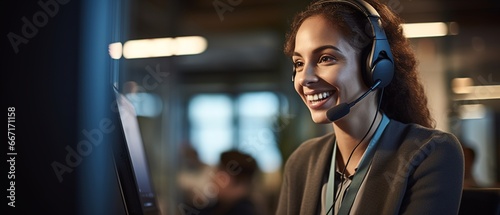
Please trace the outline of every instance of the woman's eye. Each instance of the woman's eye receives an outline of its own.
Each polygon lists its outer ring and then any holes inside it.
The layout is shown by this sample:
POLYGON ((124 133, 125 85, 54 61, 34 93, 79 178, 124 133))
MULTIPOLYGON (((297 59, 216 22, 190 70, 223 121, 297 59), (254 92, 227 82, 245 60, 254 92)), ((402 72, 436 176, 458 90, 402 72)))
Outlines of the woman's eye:
POLYGON ((295 62, 294 63, 294 68, 297 68, 295 69, 302 67, 303 66, 303 62, 297 61, 295 62))
POLYGON ((319 63, 320 61, 320 63, 331 62, 335 60, 336 59, 330 56, 322 56, 320 59, 319 63))

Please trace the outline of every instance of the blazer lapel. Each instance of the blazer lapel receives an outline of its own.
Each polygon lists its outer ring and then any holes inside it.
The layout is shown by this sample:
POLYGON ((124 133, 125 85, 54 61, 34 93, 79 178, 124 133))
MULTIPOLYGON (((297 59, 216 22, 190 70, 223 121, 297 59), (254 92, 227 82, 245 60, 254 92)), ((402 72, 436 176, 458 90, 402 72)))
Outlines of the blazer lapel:
POLYGON ((330 164, 333 151, 334 134, 332 134, 321 143, 324 147, 320 147, 318 152, 313 154, 309 159, 312 159, 312 162, 309 162, 307 180, 305 184, 305 190, 301 210, 301 214, 316 214, 322 209, 315 206, 321 206, 321 194, 324 174, 328 174, 330 164), (305 207, 308 205, 314 207, 305 207))

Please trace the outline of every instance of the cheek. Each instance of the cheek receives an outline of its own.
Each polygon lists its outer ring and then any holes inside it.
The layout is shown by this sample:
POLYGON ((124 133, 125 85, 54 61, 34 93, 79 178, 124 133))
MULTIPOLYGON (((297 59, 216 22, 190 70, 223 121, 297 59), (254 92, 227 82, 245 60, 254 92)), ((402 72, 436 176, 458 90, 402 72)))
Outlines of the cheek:
POLYGON ((355 71, 352 71, 346 70, 338 76, 336 80, 339 85, 350 87, 354 87, 357 85, 356 76, 355 74, 354 76, 355 71))
POLYGON ((335 88, 338 88, 335 90, 340 90, 344 87, 347 86, 347 87, 352 84, 352 76, 351 73, 353 72, 346 68, 335 68, 331 70, 324 73, 326 74, 322 74, 320 78, 326 82, 326 83, 335 88))
POLYGON ((338 75, 334 81, 333 85, 336 86, 339 92, 339 96, 340 102, 349 102, 355 99, 365 91, 368 89, 365 85, 362 80, 361 75, 355 68, 347 68, 342 71, 339 71, 338 75))
POLYGON ((364 87, 358 78, 355 77, 357 76, 351 76, 353 75, 344 77, 343 78, 338 80, 339 81, 338 85, 342 94, 351 96, 354 95, 358 94, 364 87))
POLYGON ((302 94, 302 88, 296 79, 293 83, 295 91, 300 95, 302 94))
POLYGON ((360 88, 364 88, 364 84, 360 69, 355 64, 355 62, 351 62, 353 63, 349 64, 350 66, 343 68, 341 72, 340 70, 337 79, 337 83, 344 86, 355 89, 360 88))

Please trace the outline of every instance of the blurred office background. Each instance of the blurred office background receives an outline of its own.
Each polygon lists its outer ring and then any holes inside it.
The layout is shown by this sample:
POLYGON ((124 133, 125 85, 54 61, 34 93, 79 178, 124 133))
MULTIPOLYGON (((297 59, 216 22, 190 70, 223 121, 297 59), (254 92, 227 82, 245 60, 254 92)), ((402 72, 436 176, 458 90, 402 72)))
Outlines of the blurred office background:
MULTIPOLYGON (((187 204, 186 193, 203 193, 203 168, 216 166, 223 151, 237 149, 254 157, 258 165, 254 193, 263 214, 273 214, 281 183, 281 172, 288 156, 302 141, 332 131, 329 125, 315 125, 310 119, 309 112, 295 93, 291 80, 291 62, 282 52, 284 36, 293 15, 310 1, 260 0, 162 0, 56 1, 58 12, 51 5, 52 15, 46 11, 46 23, 38 12, 43 10, 44 0, 15 3, 2 7, 6 15, 5 35, 13 32, 29 40, 14 44, 6 38, 3 44, 8 56, 10 79, 18 82, 7 84, 3 91, 6 95, 15 90, 18 96, 8 95, 8 101, 26 112, 20 122, 31 125, 21 134, 35 138, 21 148, 28 151, 32 144, 39 153, 19 158, 29 174, 42 175, 38 183, 19 188, 49 192, 43 186, 54 188, 56 197, 46 199, 49 205, 66 198, 77 198, 59 210, 89 214, 102 207, 99 198, 89 205, 85 202, 96 194, 91 191, 107 189, 102 178, 113 178, 113 173, 107 172, 109 161, 104 150, 96 148, 76 173, 65 173, 66 182, 58 182, 51 167, 53 161, 65 161, 65 146, 75 146, 82 137, 82 130, 96 128, 113 98, 106 93, 114 82, 136 108, 158 201, 164 214, 180 214, 179 205, 187 204), (36 18, 37 33, 24 29, 23 17, 36 18), (34 139, 42 142, 43 146, 34 143, 34 139), (200 187, 189 186, 202 183, 200 187)), ((427 0, 384 0, 387 4, 408 23, 435 23, 416 32, 421 33, 430 30, 429 35, 408 35, 419 60, 419 69, 429 100, 429 106, 439 129, 454 133, 475 154, 471 171, 477 187, 498 187, 500 183, 500 59, 500 2, 492 0, 465 1, 427 0)), ((19 196, 20 205, 25 197, 19 196)), ((40 208, 49 207, 40 203, 40 208)))

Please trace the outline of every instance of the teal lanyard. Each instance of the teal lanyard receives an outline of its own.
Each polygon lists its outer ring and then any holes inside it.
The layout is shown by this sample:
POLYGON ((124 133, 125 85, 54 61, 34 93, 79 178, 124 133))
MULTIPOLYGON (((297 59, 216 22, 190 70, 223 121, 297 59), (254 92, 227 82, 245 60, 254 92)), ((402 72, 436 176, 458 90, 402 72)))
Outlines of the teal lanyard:
MULTIPOLYGON (((378 141, 389 122, 389 118, 383 113, 382 119, 373 137, 370 141, 368 146, 357 170, 353 177, 352 181, 348 190, 345 197, 342 202, 339 210, 338 215, 348 214, 354 202, 357 193, 367 173, 377 146, 378 141)), ((335 210, 335 205, 332 206, 334 199, 335 178, 336 166, 335 162, 336 158, 337 145, 335 140, 331 162, 330 170, 327 187, 326 202, 324 205, 327 212, 330 206, 334 207, 327 215, 333 215, 335 210)))

